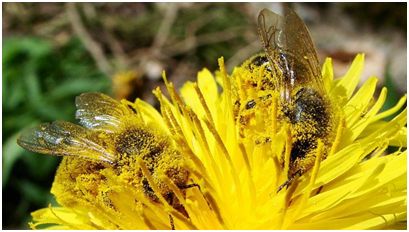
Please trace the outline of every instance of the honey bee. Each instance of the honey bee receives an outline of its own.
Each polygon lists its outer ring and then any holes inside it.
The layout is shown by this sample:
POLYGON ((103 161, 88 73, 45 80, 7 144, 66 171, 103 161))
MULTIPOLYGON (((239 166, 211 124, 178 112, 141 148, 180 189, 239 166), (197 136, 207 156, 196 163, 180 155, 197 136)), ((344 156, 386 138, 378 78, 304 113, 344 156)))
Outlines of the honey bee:
MULTIPOLYGON (((30 151, 45 154, 64 156, 60 169, 64 169, 70 176, 71 181, 77 181, 77 177, 98 179, 94 185, 103 185, 105 180, 100 171, 106 169, 110 169, 117 175, 127 175, 130 184, 139 189, 152 201, 157 202, 158 198, 137 163, 137 159, 142 160, 152 176, 156 186, 158 186, 160 193, 169 204, 187 217, 187 213, 178 201, 175 195, 165 183, 155 176, 161 171, 183 191, 188 185, 189 172, 183 165, 185 158, 172 144, 169 138, 152 126, 143 123, 136 109, 125 101, 120 102, 100 93, 84 93, 76 98, 76 117, 80 122, 81 126, 69 122, 57 121, 50 123, 45 123, 33 128, 24 131, 17 141, 20 146, 30 151)), ((109 199, 105 197, 104 200, 108 206, 112 206, 109 199)), ((95 191, 99 186, 89 188, 90 192, 95 191)), ((95 195, 108 193, 92 193, 95 195)))
POLYGON ((258 29, 265 53, 265 57, 262 61, 268 60, 268 64, 275 77, 272 82, 275 90, 279 92, 279 103, 281 111, 291 126, 292 146, 289 166, 288 179, 284 184, 279 187, 278 192, 285 186, 288 186, 296 176, 300 176, 311 168, 315 161, 315 151, 317 147, 318 139, 322 140, 324 144, 329 145, 332 134, 333 126, 333 111, 330 100, 324 88, 323 80, 321 75, 318 57, 310 35, 306 26, 296 13, 288 7, 284 7, 284 17, 265 9, 261 11, 258 18, 258 29))
MULTIPOLYGON (((278 188, 278 192, 284 187, 289 185, 298 177, 309 170, 314 165, 318 140, 322 141, 325 145, 329 145, 333 134, 334 111, 330 99, 325 91, 319 63, 316 51, 309 33, 307 27, 295 12, 287 7, 282 16, 265 9, 261 11, 258 17, 258 28, 259 36, 263 46, 263 52, 252 57, 243 63, 242 67, 249 72, 252 79, 247 81, 260 92, 259 99, 246 99, 245 110, 251 110, 257 107, 257 102, 262 103, 266 101, 261 98, 270 99, 272 92, 278 93, 278 118, 290 126, 291 138, 291 151, 287 181, 278 188)), ((249 119, 245 117, 241 117, 240 122, 245 124, 249 119)), ((238 106, 242 103, 239 99, 238 106)))

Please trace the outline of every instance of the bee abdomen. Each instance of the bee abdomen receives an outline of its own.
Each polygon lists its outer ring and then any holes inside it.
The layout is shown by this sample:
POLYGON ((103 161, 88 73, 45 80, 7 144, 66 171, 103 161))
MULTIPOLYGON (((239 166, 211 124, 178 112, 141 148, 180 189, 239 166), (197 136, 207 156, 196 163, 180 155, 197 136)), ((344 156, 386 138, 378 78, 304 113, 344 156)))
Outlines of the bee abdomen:
POLYGON ((290 160, 290 164, 294 166, 289 173, 289 177, 291 177, 297 172, 308 169, 313 164, 309 161, 313 154, 312 152, 317 148, 318 139, 321 139, 325 143, 329 142, 328 136, 330 136, 331 124, 331 112, 327 100, 322 96, 314 88, 305 87, 298 90, 297 92, 292 106, 291 105, 287 106, 284 113, 288 118, 292 126, 291 130, 293 139, 290 160))
POLYGON ((318 137, 322 137, 328 134, 328 129, 329 125, 330 117, 328 110, 328 104, 322 96, 315 90, 311 88, 301 88, 297 93, 294 108, 290 113, 289 118, 292 124, 305 124, 306 133, 308 133, 318 137))
POLYGON ((295 141, 292 145, 291 155, 290 158, 290 162, 294 162, 297 158, 301 159, 305 158, 306 154, 313 149, 316 148, 317 143, 316 142, 314 139, 302 139, 295 141))

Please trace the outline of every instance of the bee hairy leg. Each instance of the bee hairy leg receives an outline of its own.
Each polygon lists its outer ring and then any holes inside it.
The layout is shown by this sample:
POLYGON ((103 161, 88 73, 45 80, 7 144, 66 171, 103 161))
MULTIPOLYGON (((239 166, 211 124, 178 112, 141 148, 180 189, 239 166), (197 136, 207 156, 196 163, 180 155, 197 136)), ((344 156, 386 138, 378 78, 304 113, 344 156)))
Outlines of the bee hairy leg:
POLYGON ((281 191, 285 186, 287 190, 288 188, 294 181, 295 180, 302 175, 302 170, 298 170, 297 172, 286 180, 283 184, 278 187, 277 192, 277 193, 281 191))
POLYGON ((171 226, 171 230, 175 230, 174 221, 173 217, 169 214, 169 221, 171 226))
POLYGON ((199 191, 201 191, 200 185, 199 185, 195 183, 191 184, 185 185, 182 186, 179 186, 180 189, 187 189, 195 187, 198 187, 199 191))
MULTIPOLYGON (((174 220, 171 214, 168 214, 169 218, 169 221, 171 230, 175 230, 174 220)), ((170 205, 173 205, 173 197, 169 197, 168 202, 170 205)))
POLYGON ((278 187, 277 192, 278 194, 284 187, 288 188, 288 186, 292 183, 293 179, 294 178, 291 178, 289 179, 283 183, 283 184, 278 187))

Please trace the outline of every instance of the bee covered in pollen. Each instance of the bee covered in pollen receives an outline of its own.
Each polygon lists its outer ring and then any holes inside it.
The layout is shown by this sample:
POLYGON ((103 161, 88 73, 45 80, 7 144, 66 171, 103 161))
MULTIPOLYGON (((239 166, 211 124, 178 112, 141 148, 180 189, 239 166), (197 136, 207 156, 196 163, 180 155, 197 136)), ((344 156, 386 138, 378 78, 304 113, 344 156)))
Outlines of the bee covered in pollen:
MULTIPOLYGON (((286 6, 283 17, 266 9, 261 11, 258 17, 258 30, 264 52, 256 55, 245 61, 241 66, 248 74, 245 78, 241 77, 237 89, 240 89, 235 106, 235 114, 241 126, 240 135, 246 134, 242 129, 249 126, 252 119, 257 120, 255 112, 258 106, 259 112, 268 109, 275 108, 277 112, 278 127, 285 125, 289 127, 290 144, 291 150, 288 166, 287 181, 278 187, 278 191, 292 183, 298 177, 309 170, 314 164, 319 140, 324 144, 323 160, 325 159, 327 151, 326 147, 330 147, 333 135, 335 110, 326 92, 320 70, 320 66, 315 48, 307 28, 303 22, 295 12, 286 6)), ((255 140, 256 144, 272 141, 268 137, 255 140)))
MULTIPOLYGON (((189 172, 184 166, 186 159, 174 146, 168 136, 152 125, 145 123, 132 103, 125 101, 120 102, 100 93, 84 93, 76 98, 76 118, 80 120, 81 126, 69 122, 59 121, 41 124, 36 127, 24 131, 17 141, 19 145, 30 151, 46 154, 64 156, 55 179, 66 178, 62 191, 70 191, 79 198, 84 198, 92 204, 97 204, 98 200, 115 211, 115 206, 109 197, 110 187, 105 174, 109 171, 126 182, 153 202, 159 202, 158 193, 175 209, 187 217, 188 216, 184 208, 179 202, 171 188, 160 178, 160 174, 164 174, 170 180, 183 192, 188 184, 189 172), (157 193, 152 187, 153 183, 157 188, 157 193), (150 178, 146 175, 146 170, 149 174, 150 178)), ((76 199, 69 199, 69 204, 75 204, 76 199)), ((67 204, 67 200, 63 202, 67 204)))

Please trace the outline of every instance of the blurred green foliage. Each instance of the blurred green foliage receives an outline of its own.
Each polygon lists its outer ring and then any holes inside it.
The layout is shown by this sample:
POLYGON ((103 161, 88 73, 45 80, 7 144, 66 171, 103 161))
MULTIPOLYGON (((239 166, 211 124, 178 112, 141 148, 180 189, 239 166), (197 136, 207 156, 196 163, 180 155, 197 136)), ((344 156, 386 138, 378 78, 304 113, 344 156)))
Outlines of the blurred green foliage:
POLYGON ((75 96, 83 92, 94 91, 108 92, 110 84, 110 80, 96 69, 93 61, 77 39, 73 39, 61 47, 56 47, 50 41, 34 37, 8 37, 3 40, 3 81, 2 86, 3 122, 3 174, 3 218, 6 228, 27 228, 27 222, 30 218, 26 213, 42 207, 53 201, 50 195, 49 190, 59 158, 34 154, 26 151, 16 144, 16 140, 22 129, 47 121, 60 120, 73 121, 75 108, 74 102, 75 96))

